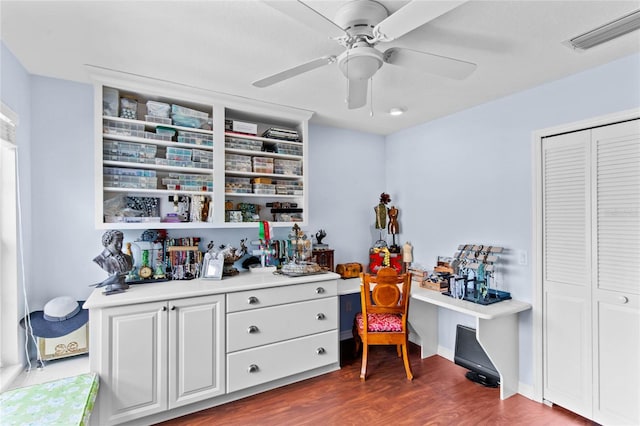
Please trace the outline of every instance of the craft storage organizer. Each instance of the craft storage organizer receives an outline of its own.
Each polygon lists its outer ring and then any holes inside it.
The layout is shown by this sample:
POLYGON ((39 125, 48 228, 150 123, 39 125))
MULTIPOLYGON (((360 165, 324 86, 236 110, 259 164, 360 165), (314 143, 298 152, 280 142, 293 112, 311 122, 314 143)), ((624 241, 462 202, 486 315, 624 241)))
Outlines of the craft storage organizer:
MULTIPOLYGON (((306 182, 308 123, 311 113, 293 108, 277 106, 178 84, 106 70, 95 67, 88 67, 95 86, 96 140, 96 226, 100 229, 113 228, 116 222, 121 229, 148 229, 154 222, 160 227, 169 229, 215 227, 257 227, 255 222, 228 223, 227 206, 254 205, 261 214, 260 220, 274 220, 266 204, 281 203, 297 209, 296 221, 305 224, 309 195, 305 192, 306 182), (128 199, 134 197, 156 200, 155 216, 128 217, 115 206, 126 207, 128 199), (207 222, 164 222, 176 209, 182 211, 195 205, 208 207, 207 222)), ((291 222, 277 222, 274 226, 292 226, 291 222)))

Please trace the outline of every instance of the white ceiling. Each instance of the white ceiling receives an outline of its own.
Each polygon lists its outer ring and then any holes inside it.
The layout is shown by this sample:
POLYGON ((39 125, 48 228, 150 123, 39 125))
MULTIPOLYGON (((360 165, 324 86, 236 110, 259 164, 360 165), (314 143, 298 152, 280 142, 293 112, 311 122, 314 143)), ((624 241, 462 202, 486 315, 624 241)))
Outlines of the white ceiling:
MULTIPOLYGON (((252 87, 253 81, 322 56, 341 53, 343 48, 334 41, 259 1, 10 1, 0 0, 1 39, 29 73, 89 83, 86 64, 172 81, 211 90, 314 111, 312 122, 385 135, 608 62, 640 50, 640 30, 584 52, 572 50, 562 43, 570 38, 640 8, 640 1, 470 1, 392 42, 378 45, 381 50, 395 45, 477 63, 477 70, 464 81, 452 80, 418 71, 385 64, 373 78, 372 118, 369 105, 357 110, 348 110, 345 103, 347 83, 335 63, 266 88, 252 87), (395 105, 408 111, 400 117, 391 117, 386 112, 395 105)), ((308 5, 332 19, 344 1, 307 1, 308 5)), ((408 1, 379 1, 393 14, 408 1)))

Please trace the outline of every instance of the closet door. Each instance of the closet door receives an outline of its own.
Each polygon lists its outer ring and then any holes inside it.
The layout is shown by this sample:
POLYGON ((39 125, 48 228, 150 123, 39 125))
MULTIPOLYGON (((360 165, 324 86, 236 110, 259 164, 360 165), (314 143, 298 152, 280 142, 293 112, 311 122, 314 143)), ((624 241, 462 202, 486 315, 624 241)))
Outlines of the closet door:
POLYGON ((542 142, 543 204, 543 326, 544 398, 588 418, 592 416, 592 355, 591 294, 591 230, 590 139, 590 130, 545 138, 542 142))
POLYGON ((592 295, 593 304, 594 358, 593 376, 594 380, 593 408, 595 421, 602 424, 640 424, 640 208, 640 119, 629 122, 598 128, 592 130, 592 149, 594 154, 592 164, 594 178, 592 211, 595 215, 592 232, 595 240, 593 259, 594 283, 592 295))

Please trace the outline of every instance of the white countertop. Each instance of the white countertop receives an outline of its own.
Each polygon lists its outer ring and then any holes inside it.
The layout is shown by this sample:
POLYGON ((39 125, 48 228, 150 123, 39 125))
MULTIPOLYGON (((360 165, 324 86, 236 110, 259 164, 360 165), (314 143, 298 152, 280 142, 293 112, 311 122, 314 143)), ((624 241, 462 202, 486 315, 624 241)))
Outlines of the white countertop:
POLYGON ((167 281, 166 282, 131 285, 125 292, 104 296, 102 287, 95 289, 83 305, 84 309, 95 309, 180 298, 193 297, 272 287, 314 282, 319 282, 340 279, 339 274, 329 273, 295 277, 290 277, 268 273, 244 272, 232 277, 225 277, 221 280, 200 279, 167 281))
MULTIPOLYGON (((468 301, 455 299, 449 296, 444 295, 438 291, 426 289, 412 283, 411 296, 413 300, 425 302, 459 312, 485 319, 490 319, 502 316, 516 313, 530 309, 531 305, 528 303, 512 299, 503 301, 489 305, 482 305, 468 301)), ((360 278, 353 278, 351 279, 338 279, 338 295, 344 295, 351 294, 360 292, 360 278)))

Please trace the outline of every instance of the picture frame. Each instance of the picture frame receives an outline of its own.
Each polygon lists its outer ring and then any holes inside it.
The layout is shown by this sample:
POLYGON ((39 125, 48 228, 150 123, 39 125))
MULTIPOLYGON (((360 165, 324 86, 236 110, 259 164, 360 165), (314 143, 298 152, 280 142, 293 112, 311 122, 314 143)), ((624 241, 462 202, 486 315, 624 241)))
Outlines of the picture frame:
POLYGON ((223 268, 224 264, 224 257, 221 255, 211 255, 210 253, 206 253, 203 260, 201 278, 205 279, 220 280, 222 279, 223 268))
POLYGON ((238 210, 227 210, 226 212, 227 218, 227 222, 232 223, 239 223, 243 222, 243 218, 242 211, 238 210))

